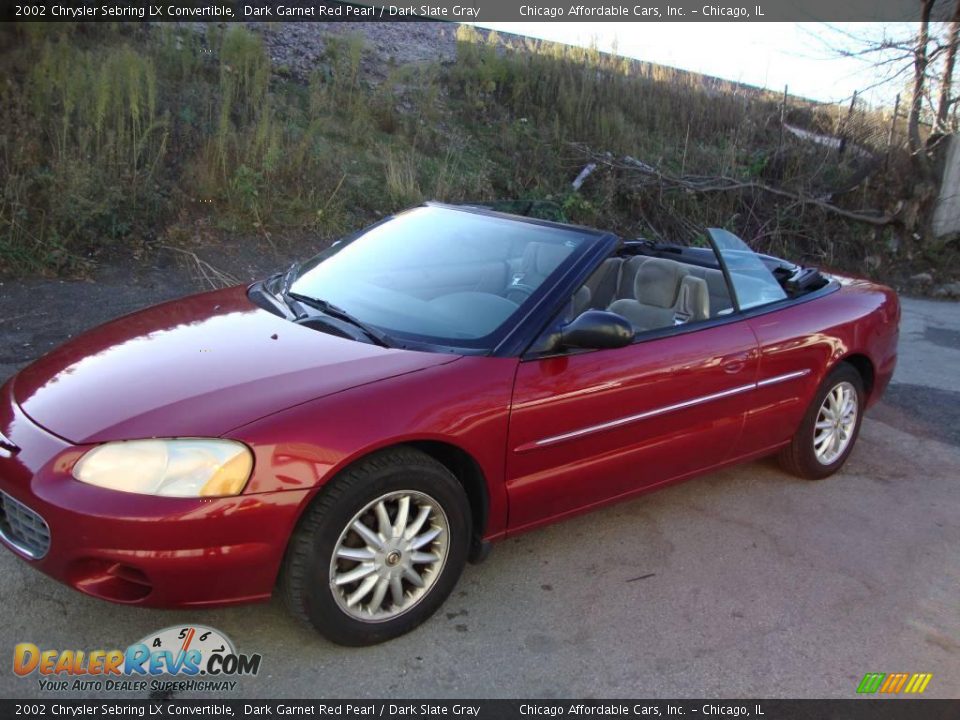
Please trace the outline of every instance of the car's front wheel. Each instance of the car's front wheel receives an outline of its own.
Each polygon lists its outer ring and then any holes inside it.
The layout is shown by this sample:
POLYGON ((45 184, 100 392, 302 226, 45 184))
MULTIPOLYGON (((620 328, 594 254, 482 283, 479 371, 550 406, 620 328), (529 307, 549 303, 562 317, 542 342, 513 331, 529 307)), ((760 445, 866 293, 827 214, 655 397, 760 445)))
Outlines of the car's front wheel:
POLYGON ((290 609, 335 643, 354 646, 376 644, 408 632, 431 616, 451 592, 464 567, 470 536, 470 509, 461 483, 442 465, 414 448, 394 448, 371 455, 337 476, 321 493, 306 512, 290 542, 281 577, 281 590, 290 609))
POLYGON ((790 445, 782 450, 779 457, 782 466, 791 473, 807 479, 821 479, 833 474, 842 467, 851 453, 859 433, 864 407, 865 396, 862 378, 857 370, 847 363, 841 363, 833 370, 820 387, 790 445))

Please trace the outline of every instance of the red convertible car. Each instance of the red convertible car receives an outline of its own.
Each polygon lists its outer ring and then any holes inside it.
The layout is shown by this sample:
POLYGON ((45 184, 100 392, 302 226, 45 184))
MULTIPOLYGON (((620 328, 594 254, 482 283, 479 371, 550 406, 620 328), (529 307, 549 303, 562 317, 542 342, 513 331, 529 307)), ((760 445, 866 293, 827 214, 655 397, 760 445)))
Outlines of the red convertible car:
POLYGON ((608 232, 508 215, 477 207, 428 204, 389 218, 260 283, 187 297, 129 315, 73 339, 21 371, 0 392, 0 539, 27 563, 88 595, 120 603, 167 607, 199 607, 264 600, 278 587, 292 611, 338 644, 369 645, 409 631, 432 614, 452 590, 466 561, 483 558, 492 541, 731 464, 778 452, 786 469, 810 480, 834 474, 851 454, 865 410, 880 397, 894 372, 900 307, 893 291, 867 281, 831 275, 753 252, 730 232, 713 229, 691 246, 622 239, 608 232))

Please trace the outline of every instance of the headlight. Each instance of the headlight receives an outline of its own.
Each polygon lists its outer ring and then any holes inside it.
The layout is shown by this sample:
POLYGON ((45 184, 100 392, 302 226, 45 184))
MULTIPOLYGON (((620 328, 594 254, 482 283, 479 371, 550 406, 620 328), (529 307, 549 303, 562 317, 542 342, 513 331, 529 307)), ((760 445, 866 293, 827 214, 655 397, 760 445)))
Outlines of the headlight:
POLYGON ((253 469, 253 457, 249 449, 240 442, 215 439, 151 439, 107 443, 90 450, 74 466, 73 475, 78 481, 123 492, 178 497, 232 496, 241 493, 253 469))

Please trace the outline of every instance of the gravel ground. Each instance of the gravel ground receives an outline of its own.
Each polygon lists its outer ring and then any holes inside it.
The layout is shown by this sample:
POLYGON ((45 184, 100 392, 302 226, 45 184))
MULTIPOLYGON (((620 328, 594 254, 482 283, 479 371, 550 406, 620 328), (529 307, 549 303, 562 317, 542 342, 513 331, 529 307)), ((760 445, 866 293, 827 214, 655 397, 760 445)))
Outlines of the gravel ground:
POLYGON ((295 77, 307 79, 323 55, 328 35, 342 36, 356 34, 365 38, 366 51, 362 68, 367 79, 374 81, 384 78, 389 67, 428 62, 453 62, 456 58, 456 34, 458 25, 454 23, 428 22, 391 23, 385 22, 341 23, 333 22, 311 22, 307 23, 250 23, 261 31, 275 69, 283 68, 295 77))

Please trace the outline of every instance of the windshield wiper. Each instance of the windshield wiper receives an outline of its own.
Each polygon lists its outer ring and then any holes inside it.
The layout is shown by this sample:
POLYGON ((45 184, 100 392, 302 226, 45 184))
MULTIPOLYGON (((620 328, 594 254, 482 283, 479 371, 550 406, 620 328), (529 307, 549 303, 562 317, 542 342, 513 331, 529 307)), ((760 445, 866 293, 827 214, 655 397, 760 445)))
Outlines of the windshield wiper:
POLYGON ((278 293, 281 297, 285 297, 289 291, 301 266, 300 262, 294 262, 282 274, 281 280, 278 293))
POLYGON ((350 324, 358 328, 377 344, 383 347, 393 347, 393 341, 389 336, 378 329, 360 320, 341 308, 326 301, 297 293, 285 291, 284 298, 293 307, 291 300, 295 304, 312 308, 329 316, 350 324))
POLYGON ((300 262, 295 262, 289 266, 287 270, 273 275, 264 284, 279 300, 283 302, 292 316, 293 321, 300 320, 309 316, 304 307, 289 295, 289 290, 295 279, 300 266, 300 262))
POLYGON ((357 327, 369 338, 382 347, 393 347, 393 341, 389 336, 376 328, 365 323, 341 308, 327 301, 289 291, 296 278, 301 266, 300 262, 294 262, 283 274, 278 293, 280 297, 292 311, 297 321, 310 317, 304 306, 317 310, 324 314, 357 327))

